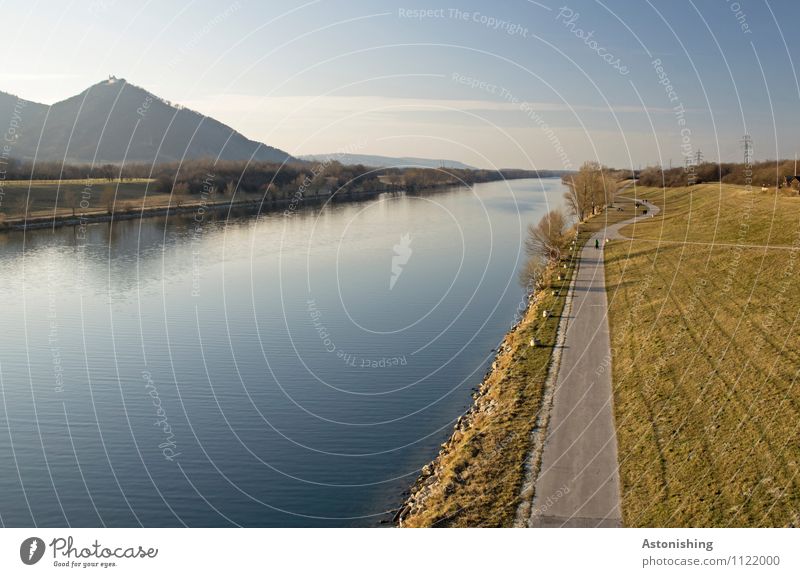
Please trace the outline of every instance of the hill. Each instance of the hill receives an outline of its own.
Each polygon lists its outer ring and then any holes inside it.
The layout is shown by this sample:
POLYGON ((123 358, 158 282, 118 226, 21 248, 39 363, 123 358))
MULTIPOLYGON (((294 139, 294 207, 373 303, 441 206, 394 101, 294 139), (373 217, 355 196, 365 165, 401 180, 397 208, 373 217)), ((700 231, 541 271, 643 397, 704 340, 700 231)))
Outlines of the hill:
POLYGON ((286 152, 249 139, 230 127, 212 118, 176 105, 124 80, 112 78, 94 85, 79 94, 50 106, 20 99, 8 93, 0 92, 0 127, 13 126, 17 137, 10 149, 10 157, 23 160, 53 161, 71 163, 112 163, 131 162, 160 163, 207 157, 225 160, 249 160, 279 162, 292 158, 286 152))

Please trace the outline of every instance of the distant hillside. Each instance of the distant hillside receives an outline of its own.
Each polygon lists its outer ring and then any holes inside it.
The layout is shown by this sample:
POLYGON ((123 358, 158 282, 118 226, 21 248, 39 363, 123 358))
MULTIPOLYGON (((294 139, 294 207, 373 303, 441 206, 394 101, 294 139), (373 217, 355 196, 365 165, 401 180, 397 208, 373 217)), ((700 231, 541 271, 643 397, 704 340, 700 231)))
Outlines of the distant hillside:
POLYGON ((372 155, 328 153, 329 154, 317 154, 300 156, 299 158, 303 160, 322 162, 329 160, 336 160, 343 164, 355 165, 359 164, 372 167, 413 167, 436 168, 463 169, 476 169, 473 167, 454 160, 421 158, 413 157, 389 157, 376 155, 372 155))
POLYGON ((73 163, 167 162, 208 157, 229 160, 248 160, 280 162, 291 158, 286 152, 248 139, 238 132, 214 119, 172 104, 124 80, 112 78, 87 88, 80 94, 50 106, 22 100, 10 94, 0 92, 0 130, 13 125, 18 136, 11 149, 10 156, 19 159, 73 163))

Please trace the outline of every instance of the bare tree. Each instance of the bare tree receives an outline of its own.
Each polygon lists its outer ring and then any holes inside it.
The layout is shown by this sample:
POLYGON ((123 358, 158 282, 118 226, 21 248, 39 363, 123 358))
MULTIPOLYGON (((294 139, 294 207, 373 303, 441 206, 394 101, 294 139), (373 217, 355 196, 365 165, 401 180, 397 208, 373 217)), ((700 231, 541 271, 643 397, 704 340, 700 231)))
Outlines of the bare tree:
POLYGON ((224 195, 228 197, 233 197, 236 191, 236 184, 232 181, 228 181, 226 184, 224 191, 224 195))
POLYGON ((176 205, 176 207, 181 207, 185 201, 189 191, 188 184, 185 182, 179 182, 173 187, 172 191, 172 195, 176 205))
POLYGON ((528 225, 528 237, 525 242, 527 254, 531 257, 538 257, 551 261, 555 261, 559 259, 562 251, 568 243, 568 222, 563 212, 559 210, 553 210, 547 214, 535 225, 528 225))
POLYGON ((564 197, 570 211, 581 221, 588 216, 595 214, 605 205, 612 202, 617 189, 617 183, 607 168, 594 161, 587 161, 580 168, 577 174, 570 176, 567 182, 569 188, 564 197))
POLYGON ((569 212, 582 221, 585 215, 583 211, 583 204, 578 193, 578 188, 573 177, 569 177, 569 180, 566 181, 567 186, 567 190, 564 194, 564 198, 569 212))
POLYGON ((519 273, 519 279, 520 285, 530 292, 541 287, 543 277, 546 266, 544 260, 539 256, 530 256, 527 261, 519 273))

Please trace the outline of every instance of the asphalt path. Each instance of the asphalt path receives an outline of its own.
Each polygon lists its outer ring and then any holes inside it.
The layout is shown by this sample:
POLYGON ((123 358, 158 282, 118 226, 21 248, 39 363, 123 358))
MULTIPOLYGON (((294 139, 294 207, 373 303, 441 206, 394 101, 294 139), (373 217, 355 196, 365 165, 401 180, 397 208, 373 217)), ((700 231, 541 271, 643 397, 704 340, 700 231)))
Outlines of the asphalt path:
POLYGON ((635 221, 658 213, 658 208, 647 202, 648 213, 610 226, 594 235, 581 250, 578 270, 572 285, 572 303, 559 368, 540 472, 536 482, 529 527, 622 527, 616 431, 614 422, 611 374, 611 354, 603 255, 605 239, 625 238, 618 233, 620 228, 635 221), (596 239, 600 248, 594 248, 596 239))

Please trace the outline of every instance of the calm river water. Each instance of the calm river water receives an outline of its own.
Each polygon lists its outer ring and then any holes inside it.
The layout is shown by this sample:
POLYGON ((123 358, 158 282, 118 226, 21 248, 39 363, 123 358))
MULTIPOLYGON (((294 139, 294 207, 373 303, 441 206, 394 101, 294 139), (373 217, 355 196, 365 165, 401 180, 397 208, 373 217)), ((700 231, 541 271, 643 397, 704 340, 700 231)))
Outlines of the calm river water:
POLYGON ((89 225, 85 237, 75 228, 0 234, 0 300, 3 312, 0 339, 0 522, 5 526, 343 526, 379 524, 449 434, 455 420, 469 405, 471 388, 479 384, 496 346, 513 322, 523 294, 516 275, 523 262, 525 226, 561 203, 563 188, 558 178, 482 184, 416 196, 385 195, 370 201, 301 210, 288 217, 281 213, 231 218, 206 215, 89 225))

